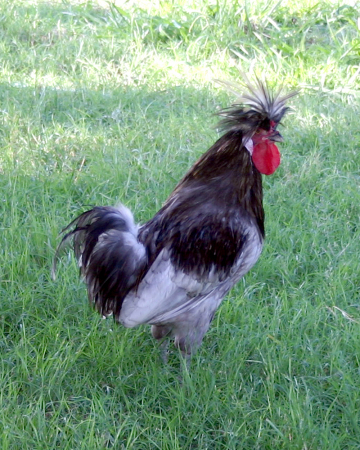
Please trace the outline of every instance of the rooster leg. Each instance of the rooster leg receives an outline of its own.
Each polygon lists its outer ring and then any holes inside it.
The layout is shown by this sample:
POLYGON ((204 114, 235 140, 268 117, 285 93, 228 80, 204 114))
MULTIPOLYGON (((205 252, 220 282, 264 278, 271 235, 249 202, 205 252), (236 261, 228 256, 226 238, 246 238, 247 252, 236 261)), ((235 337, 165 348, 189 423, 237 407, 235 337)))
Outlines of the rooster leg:
POLYGON ((165 338, 167 338, 171 332, 172 328, 170 326, 162 325, 152 325, 151 330, 153 337, 157 340, 162 340, 162 341, 160 345, 161 353, 161 357, 165 365, 166 364, 168 363, 168 354, 169 340, 165 338))
POLYGON ((182 359, 181 363, 182 371, 183 375, 182 378, 186 377, 186 373, 188 375, 190 371, 192 352, 192 351, 196 350, 191 343, 188 342, 187 343, 185 337, 175 336, 175 342, 174 340, 175 347, 176 347, 181 351, 182 359))
POLYGON ((182 353, 182 354, 185 364, 183 364, 183 371, 188 373, 190 372, 191 362, 191 354, 183 352, 182 353))
POLYGON ((169 350, 168 352, 169 346, 169 340, 165 338, 161 344, 160 345, 161 354, 161 358, 164 364, 166 365, 168 364, 168 360, 169 350))

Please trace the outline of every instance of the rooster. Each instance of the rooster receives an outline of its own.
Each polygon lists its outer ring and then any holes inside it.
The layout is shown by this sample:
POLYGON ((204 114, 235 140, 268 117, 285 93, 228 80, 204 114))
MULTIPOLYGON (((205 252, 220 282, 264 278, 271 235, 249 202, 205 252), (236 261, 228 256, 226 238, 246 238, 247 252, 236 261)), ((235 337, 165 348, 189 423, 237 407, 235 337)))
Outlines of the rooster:
MULTIPOLYGON (((129 209, 122 205, 116 207, 98 206, 81 214, 63 230, 65 234, 56 252, 55 261, 59 252, 67 242, 72 241, 75 255, 87 288, 89 300, 103 316, 113 315, 116 321, 129 328, 142 324, 151 324, 153 338, 167 342, 164 338, 171 337, 186 359, 200 346, 217 309, 228 292, 255 264, 261 253, 265 234, 262 185, 262 174, 271 175, 280 164, 280 153, 275 143, 283 140, 277 127, 288 108, 284 104, 295 92, 281 97, 281 90, 274 94, 266 84, 257 79, 255 84, 246 84, 248 90, 235 105, 220 112, 222 135, 209 150, 201 156, 175 188, 161 209, 145 225, 137 226, 129 209)), ((234 84, 224 83, 232 89, 234 84)))

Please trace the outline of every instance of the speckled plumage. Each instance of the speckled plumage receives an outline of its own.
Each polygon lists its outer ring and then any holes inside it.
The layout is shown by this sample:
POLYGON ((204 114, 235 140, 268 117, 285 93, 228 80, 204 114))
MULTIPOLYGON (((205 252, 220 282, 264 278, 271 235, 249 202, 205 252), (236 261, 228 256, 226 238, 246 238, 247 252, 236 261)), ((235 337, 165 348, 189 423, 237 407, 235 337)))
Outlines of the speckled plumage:
POLYGON ((247 86, 250 93, 242 96, 241 103, 219 113, 224 118, 221 124, 225 133, 194 165, 176 187, 164 205, 152 219, 138 228, 134 223, 132 215, 127 208, 97 207, 82 214, 66 228, 67 233, 59 247, 73 238, 75 254, 88 289, 89 299, 103 315, 113 314, 115 319, 127 327, 132 327, 145 323, 151 324, 153 336, 158 339, 174 337, 175 343, 186 356, 192 353, 201 343, 215 313, 225 295, 254 265, 261 253, 264 236, 264 212, 262 204, 262 184, 261 175, 254 165, 252 159, 252 147, 263 140, 280 140, 276 127, 286 110, 285 100, 293 94, 283 97, 271 94, 265 85, 258 80, 256 86, 247 86))

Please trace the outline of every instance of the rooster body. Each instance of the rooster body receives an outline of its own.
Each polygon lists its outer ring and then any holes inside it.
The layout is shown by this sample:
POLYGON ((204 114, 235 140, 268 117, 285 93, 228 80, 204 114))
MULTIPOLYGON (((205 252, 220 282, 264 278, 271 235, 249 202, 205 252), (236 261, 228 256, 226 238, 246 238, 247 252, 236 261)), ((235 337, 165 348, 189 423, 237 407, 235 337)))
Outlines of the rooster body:
POLYGON ((123 205, 117 207, 96 207, 82 214, 69 225, 59 249, 72 238, 76 257, 87 286, 89 298, 102 315, 111 315, 126 327, 133 327, 143 323, 151 324, 154 338, 173 337, 184 355, 189 355, 200 345, 221 302, 227 293, 251 268, 259 258, 264 240, 264 217, 261 173, 271 174, 280 163, 280 156, 274 142, 282 139, 276 127, 286 111, 285 102, 293 93, 283 97, 271 94, 263 83, 258 81, 256 86, 248 86, 251 93, 242 97, 242 103, 222 112, 224 134, 194 165, 180 182, 163 206, 153 218, 140 227, 136 226, 131 212, 123 205))

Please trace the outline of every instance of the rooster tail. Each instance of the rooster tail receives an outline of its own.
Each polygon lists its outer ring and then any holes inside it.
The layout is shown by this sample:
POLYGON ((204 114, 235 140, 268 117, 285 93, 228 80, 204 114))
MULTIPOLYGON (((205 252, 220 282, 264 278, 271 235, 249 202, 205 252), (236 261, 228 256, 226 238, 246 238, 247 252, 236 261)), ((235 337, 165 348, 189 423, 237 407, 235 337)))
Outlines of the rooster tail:
POLYGON ((219 128, 223 131, 241 131, 245 139, 250 137, 256 130, 260 126, 264 127, 264 121, 272 121, 277 125, 290 107, 285 106, 287 100, 296 95, 299 91, 293 91, 282 96, 283 90, 282 86, 276 91, 272 91, 267 83, 257 78, 255 83, 250 83, 246 76, 243 74, 245 80, 244 87, 232 82, 218 80, 214 80, 218 83, 222 85, 238 97, 237 103, 228 108, 222 110, 217 114, 223 118, 219 124, 219 128), (245 87, 246 92, 242 93, 245 87))
POLYGON ((111 315, 118 316, 124 299, 127 294, 136 284, 139 274, 143 271, 146 264, 146 249, 138 240, 138 228, 129 209, 121 204, 118 208, 108 207, 96 207, 80 215, 63 230, 65 234, 56 251, 54 261, 52 273, 54 278, 56 267, 56 261, 61 251, 72 240, 75 255, 79 265, 81 274, 84 278, 87 286, 89 299, 100 313, 105 316, 111 315))

